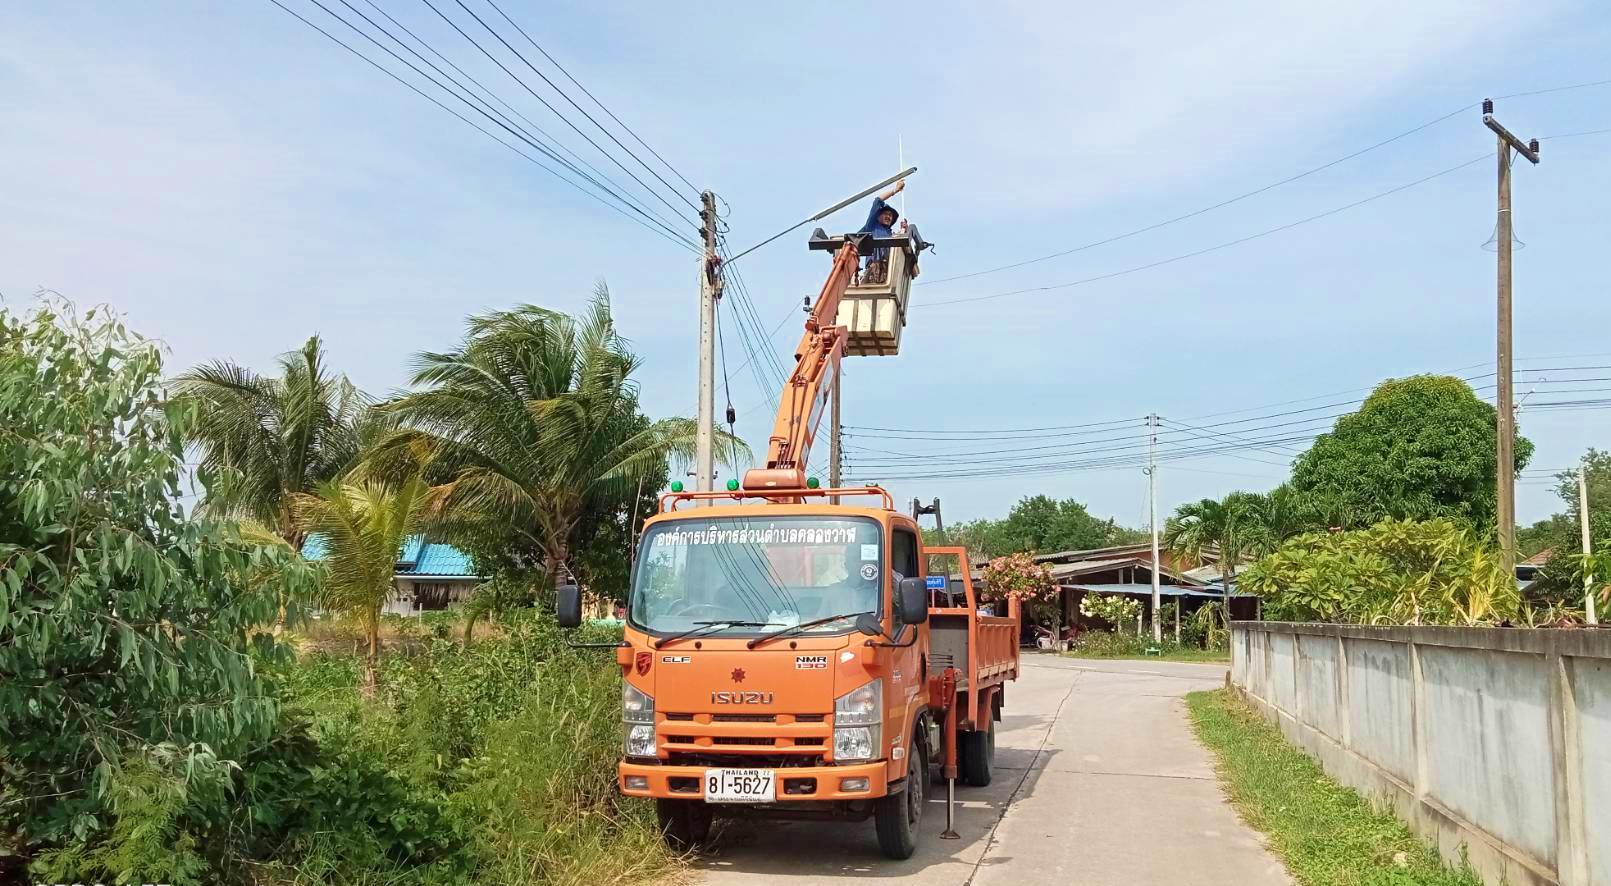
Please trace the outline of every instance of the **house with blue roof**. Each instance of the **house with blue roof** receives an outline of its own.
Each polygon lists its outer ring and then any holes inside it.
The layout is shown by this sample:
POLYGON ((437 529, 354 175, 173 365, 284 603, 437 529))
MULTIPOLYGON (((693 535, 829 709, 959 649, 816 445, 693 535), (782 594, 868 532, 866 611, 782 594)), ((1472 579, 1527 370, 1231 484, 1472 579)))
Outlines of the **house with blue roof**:
MULTIPOLYGON (((408 537, 399 553, 394 573, 394 590, 381 611, 405 616, 443 609, 466 600, 485 578, 476 574, 470 556, 453 546, 433 541, 423 535, 408 537)), ((316 534, 309 537, 303 545, 303 556, 309 560, 323 560, 327 554, 324 538, 316 534)))

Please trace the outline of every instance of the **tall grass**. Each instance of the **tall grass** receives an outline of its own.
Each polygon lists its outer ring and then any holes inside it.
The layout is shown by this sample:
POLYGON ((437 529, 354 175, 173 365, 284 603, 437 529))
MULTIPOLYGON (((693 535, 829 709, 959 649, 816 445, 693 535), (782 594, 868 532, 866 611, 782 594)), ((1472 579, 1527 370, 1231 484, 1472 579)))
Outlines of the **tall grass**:
POLYGON ((615 769, 621 742, 619 669, 607 651, 567 648, 550 620, 526 613, 470 647, 439 637, 426 637, 414 653, 392 655, 383 662, 379 699, 364 703, 357 695, 358 668, 349 655, 307 655, 285 675, 293 703, 327 727, 321 736, 378 765, 441 818, 438 824, 454 847, 449 854, 429 860, 376 852, 362 840, 321 831, 301 838, 268 867, 269 881, 287 883, 342 883, 613 884, 648 879, 675 864, 658 837, 651 805, 617 795, 615 769))

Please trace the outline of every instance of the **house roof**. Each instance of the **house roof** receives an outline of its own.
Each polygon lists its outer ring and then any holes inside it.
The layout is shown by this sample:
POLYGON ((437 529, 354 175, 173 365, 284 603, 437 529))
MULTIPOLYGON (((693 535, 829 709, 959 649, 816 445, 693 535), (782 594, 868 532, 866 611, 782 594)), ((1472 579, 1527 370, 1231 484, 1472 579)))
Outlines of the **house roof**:
POLYGON ((1555 554, 1554 548, 1547 548, 1520 562, 1516 565, 1541 566, 1547 565, 1555 554))
MULTIPOLYGON (((1084 591, 1101 594, 1116 594, 1150 596, 1153 588, 1150 584, 1131 583, 1125 584, 1082 584, 1062 584, 1063 589, 1084 591)), ((1217 589, 1161 585, 1158 590, 1161 597, 1178 597, 1218 599, 1223 598, 1223 592, 1217 589)), ((1243 592, 1232 591, 1232 598, 1246 598, 1254 595, 1243 592)))
MULTIPOLYGON (((478 578, 469 555, 450 545, 431 541, 423 535, 415 535, 406 539, 399 553, 394 577, 417 578, 421 577, 473 579, 478 578)), ((317 561, 327 557, 326 541, 321 534, 309 535, 303 546, 302 553, 305 559, 317 561)))

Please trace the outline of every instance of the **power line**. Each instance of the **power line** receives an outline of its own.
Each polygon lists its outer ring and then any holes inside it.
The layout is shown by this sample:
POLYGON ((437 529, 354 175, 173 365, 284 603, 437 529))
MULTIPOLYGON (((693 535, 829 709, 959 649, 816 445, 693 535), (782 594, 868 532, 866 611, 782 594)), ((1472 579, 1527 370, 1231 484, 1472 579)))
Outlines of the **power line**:
POLYGON ((488 4, 493 8, 556 68, 638 143, 659 161, 691 190, 697 193, 702 189, 695 185, 674 166, 650 146, 633 130, 598 99, 526 32, 518 23, 514 22, 494 0, 487 0, 488 4))
MULTIPOLYGON (((1478 107, 1481 103, 1473 102, 1377 142, 1315 167, 1198 209, 1135 229, 1068 249, 987 269, 919 282, 919 285, 935 285, 1013 269, 1066 256, 1126 239, 1203 215, 1311 176, 1386 146, 1478 107)), ((1496 97, 1501 100, 1611 85, 1611 79, 1567 85, 1496 97)), ((1552 136, 1561 138, 1607 133, 1609 129, 1552 136)))
MULTIPOLYGON (((444 13, 430 0, 422 0, 432 11, 491 61, 513 80, 546 107, 551 112, 609 160, 680 218, 684 218, 679 210, 623 164, 612 154, 604 149, 571 120, 535 91, 528 84, 444 13)), ((471 11, 472 16, 490 33, 524 61, 524 57, 517 52, 495 31, 471 11)), ((462 8, 463 3, 455 0, 462 8)))
POLYGON ((1586 88, 1611 85, 1611 78, 1596 81, 1560 86, 1496 96, 1495 100, 1501 100, 1549 94, 1586 88))
MULTIPOLYGON (((598 169, 494 92, 377 4, 375 0, 364 0, 367 4, 413 40, 480 90, 486 97, 517 117, 559 151, 563 152, 589 170, 591 174, 585 173, 573 163, 547 151, 544 153, 624 203, 634 203, 643 211, 639 214, 651 214, 670 230, 670 222, 629 193, 626 189, 598 169)), ((342 0, 343 4, 361 16, 373 26, 426 63, 469 95, 475 95, 472 91, 352 6, 348 0, 342 0)), ((478 97, 508 123, 519 126, 506 115, 491 108, 491 104, 478 97)))
MULTIPOLYGON (((537 68, 521 53, 461 0, 455 0, 458 6, 473 18, 529 69, 587 119, 616 145, 659 181, 664 186, 697 213, 700 208, 690 200, 687 195, 675 188, 604 127, 588 112, 537 68)), ((659 194, 627 170, 625 166, 617 163, 625 171, 659 199, 659 194)), ((609 156, 601 147, 588 138, 589 143, 599 150, 609 156)), ((662 198, 664 203, 675 212, 678 211, 662 198)), ((577 132, 587 138, 578 127, 572 126, 577 132)), ((424 0, 429 6, 431 0, 424 0)))
POLYGON ((1543 136, 1538 139, 1541 141, 1562 139, 1605 134, 1611 133, 1611 128, 1603 128, 1599 129, 1582 131, 1543 136))
MULTIPOLYGON (((644 228, 686 249, 695 250, 690 240, 681 239, 629 214, 617 204, 604 199, 563 174, 473 121, 341 39, 278 0, 268 0, 274 5, 374 68, 452 116, 568 185, 644 228)), ((374 42, 373 38, 359 30, 326 7, 320 6, 325 12, 374 42)), ((441 84, 426 75, 426 79, 441 88, 441 84)), ((486 116, 477 106, 469 106, 486 116)), ((443 89, 451 95, 452 91, 443 89)))
POLYGON ((926 281, 921 285, 935 285, 1013 269, 1062 257, 1116 242, 1190 219, 1242 201, 1326 170, 1407 137, 1479 106, 1478 103, 1471 103, 1405 131, 1343 156, 1299 173, 1196 210, 1119 234, 1061 251, 988 269, 926 281))
POLYGON ((1059 290, 1115 278, 1196 257, 1238 245, 1328 217, 1426 183, 1491 158, 1486 154, 1416 180, 1314 215, 1212 246, 1126 269, 1060 284, 1026 288, 986 295, 922 303, 927 307, 933 307, 989 300, 1027 293, 1059 290))

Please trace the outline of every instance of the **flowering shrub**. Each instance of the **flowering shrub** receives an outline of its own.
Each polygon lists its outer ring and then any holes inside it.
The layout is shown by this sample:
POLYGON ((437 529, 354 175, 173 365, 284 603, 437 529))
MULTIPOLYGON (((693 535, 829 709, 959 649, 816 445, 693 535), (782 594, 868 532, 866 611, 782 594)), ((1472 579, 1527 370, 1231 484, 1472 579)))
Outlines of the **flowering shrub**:
POLYGON ((985 600, 998 601, 1014 596, 1024 603, 1049 600, 1056 596, 1056 590, 1048 566, 1034 562, 1033 557, 1026 553, 1017 553, 992 559, 983 572, 982 578, 986 586, 984 596, 985 600))
POLYGON ((1080 606, 1081 613, 1088 618, 1101 619, 1119 629, 1134 625, 1141 610, 1141 604, 1138 599, 1116 595, 1088 594, 1082 600, 1080 606))

